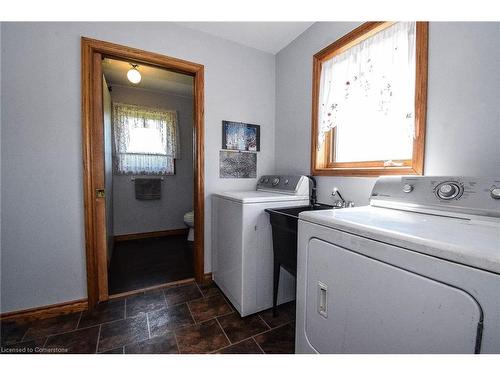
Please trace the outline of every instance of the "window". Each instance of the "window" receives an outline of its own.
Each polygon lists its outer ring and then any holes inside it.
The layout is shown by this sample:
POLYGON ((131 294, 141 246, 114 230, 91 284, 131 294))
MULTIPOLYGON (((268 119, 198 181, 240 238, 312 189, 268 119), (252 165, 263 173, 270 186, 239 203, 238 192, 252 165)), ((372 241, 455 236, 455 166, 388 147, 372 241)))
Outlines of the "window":
POLYGON ((116 174, 171 175, 175 173, 175 160, 179 154, 177 115, 175 111, 162 111, 157 109, 118 103, 113 103, 113 112, 114 152, 114 169, 116 174))
POLYGON ((427 22, 368 22, 359 27, 316 54, 314 58, 313 79, 312 146, 311 152, 312 175, 348 175, 369 176, 388 174, 423 174, 426 101, 427 69, 427 22))

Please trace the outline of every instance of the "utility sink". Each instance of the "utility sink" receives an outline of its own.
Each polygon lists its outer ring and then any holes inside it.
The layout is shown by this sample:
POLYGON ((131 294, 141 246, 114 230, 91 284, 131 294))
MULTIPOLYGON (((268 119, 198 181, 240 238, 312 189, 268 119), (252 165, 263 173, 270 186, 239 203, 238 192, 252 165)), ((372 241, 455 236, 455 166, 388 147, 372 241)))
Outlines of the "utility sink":
POLYGON ((315 205, 295 207, 281 208, 274 209, 270 208, 265 210, 270 216, 270 222, 272 226, 273 249, 274 259, 274 268, 273 303, 273 313, 276 314, 276 305, 280 268, 282 267, 290 273, 295 276, 297 272, 297 241, 298 221, 299 213, 306 211, 325 210, 334 209, 335 207, 324 204, 315 204, 315 205))
POLYGON ((325 204, 314 204, 316 205, 294 207, 280 208, 275 209, 271 208, 265 210, 270 216, 270 222, 272 227, 272 231, 274 258, 283 267, 292 274, 296 276, 297 243, 298 221, 299 213, 306 211, 327 210, 335 208, 325 204))
POLYGON ((277 209, 270 208, 265 210, 270 216, 270 222, 272 226, 273 238, 273 245, 275 253, 285 244, 288 253, 295 251, 295 258, 296 256, 296 246, 299 214, 306 211, 327 210, 334 209, 334 206, 323 204, 316 204, 313 206, 305 206, 281 208, 275 208, 277 209))
POLYGON ((265 211, 269 213, 271 217, 277 214, 280 215, 284 215, 289 217, 293 217, 298 220, 299 213, 306 211, 325 210, 333 209, 336 207, 329 205, 319 203, 312 206, 289 207, 289 208, 266 209, 265 211))

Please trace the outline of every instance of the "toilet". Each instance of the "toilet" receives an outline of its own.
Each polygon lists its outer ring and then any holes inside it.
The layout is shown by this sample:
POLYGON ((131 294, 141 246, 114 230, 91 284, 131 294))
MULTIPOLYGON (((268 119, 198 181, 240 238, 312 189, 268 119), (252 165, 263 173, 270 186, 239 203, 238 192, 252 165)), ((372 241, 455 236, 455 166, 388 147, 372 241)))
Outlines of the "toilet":
POLYGON ((184 216, 184 223, 189 227, 189 231, 187 239, 189 241, 194 241, 194 211, 189 211, 191 212, 187 212, 184 216))

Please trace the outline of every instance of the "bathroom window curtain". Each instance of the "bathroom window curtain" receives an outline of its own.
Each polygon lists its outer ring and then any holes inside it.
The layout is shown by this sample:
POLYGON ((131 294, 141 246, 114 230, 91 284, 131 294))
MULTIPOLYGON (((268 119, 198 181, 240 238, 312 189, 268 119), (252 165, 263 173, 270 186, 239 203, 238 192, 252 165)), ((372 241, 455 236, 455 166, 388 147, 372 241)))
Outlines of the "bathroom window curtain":
MULTIPOLYGON (((416 22, 398 22, 358 44, 322 63, 319 97, 319 117, 318 148, 323 143, 326 133, 335 127, 346 137, 353 138, 361 134, 374 140, 381 134, 401 135, 394 139, 405 139, 401 144, 401 158, 411 158, 414 127, 415 87, 415 52, 416 22)), ((345 156, 346 161, 353 161, 355 156, 346 151, 336 149, 337 156, 345 156)), ((371 160, 367 154, 365 160, 371 160)))
POLYGON ((176 111, 166 111, 147 107, 118 103, 113 103, 114 156, 114 169, 116 174, 159 175, 174 175, 174 159, 179 158, 179 135, 176 111))

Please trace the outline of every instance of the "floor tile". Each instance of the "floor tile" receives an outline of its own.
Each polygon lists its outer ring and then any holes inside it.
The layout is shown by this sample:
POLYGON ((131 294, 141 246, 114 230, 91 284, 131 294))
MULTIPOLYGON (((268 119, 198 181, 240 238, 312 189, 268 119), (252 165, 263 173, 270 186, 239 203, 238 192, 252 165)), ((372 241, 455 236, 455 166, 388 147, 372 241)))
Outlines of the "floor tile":
POLYGON ((125 346, 125 354, 178 354, 178 350, 175 337, 173 333, 157 337, 143 341, 130 345, 125 346))
POLYGON ((263 354, 263 352, 260 348, 252 338, 243 341, 232 345, 222 349, 217 352, 217 354, 263 354))
POLYGON ((204 297, 208 297, 219 294, 222 294, 220 290, 217 286, 213 281, 211 281, 207 283, 201 283, 197 285, 200 289, 204 297))
POLYGON ((148 314, 151 337, 165 335, 163 334, 174 331, 175 329, 194 324, 194 321, 186 303, 176 305, 160 310, 154 311, 148 314))
POLYGON ((104 351, 140 341, 142 341, 149 338, 147 322, 145 314, 137 317, 126 319, 104 324, 101 327, 101 329, 98 347, 98 351, 104 351))
POLYGON ((117 348, 116 348, 108 350, 98 353, 99 354, 124 354, 124 347, 119 347, 117 348))
POLYGON ((219 316, 227 314, 233 312, 229 305, 221 295, 216 295, 214 296, 200 299, 188 302, 189 307, 194 318, 196 322, 200 322, 219 316))
POLYGON ((28 325, 20 323, 13 321, 0 321, 0 345, 7 345, 19 342, 22 340, 28 328, 28 325))
POLYGON ((93 310, 84 312, 80 321, 78 328, 83 328, 126 318, 125 317, 125 300, 112 300, 107 302, 99 303, 93 310))
POLYGON ((264 320, 271 328, 279 326, 290 322, 295 321, 295 311, 296 313, 295 301, 292 301, 278 306, 278 314, 275 318, 272 312, 272 308, 264 311, 259 314, 264 320))
POLYGON ((258 344, 264 351, 267 354, 293 354, 295 351, 295 327, 294 323, 290 323, 272 330, 264 333, 255 337, 255 340, 258 344))
POLYGON ((258 315, 253 315, 241 318, 238 312, 234 313, 217 318, 224 331, 232 343, 240 341, 270 329, 267 326, 258 315))
POLYGON ((197 299, 202 297, 202 295, 196 284, 192 283, 192 284, 183 285, 181 286, 164 289, 165 298, 168 306, 186 302, 192 300, 197 299))
POLYGON ((187 239, 187 235, 170 236, 122 241, 116 242, 110 264, 108 276, 109 292, 115 294, 190 278, 194 276, 193 259, 193 246, 187 239))
POLYGON ((187 353, 191 354, 198 353, 207 353, 215 351, 230 344, 219 325, 217 321, 215 319, 199 324, 179 329, 175 331, 180 353, 187 353))
POLYGON ((44 347, 44 352, 67 353, 88 353, 88 354, 96 352, 98 336, 99 334, 99 326, 93 326, 93 327, 81 329, 62 334, 51 336, 49 336, 44 347))
POLYGON ((126 318, 132 317, 152 311, 161 309, 166 307, 165 299, 162 290, 154 291, 143 293, 136 295, 130 297, 126 299, 126 318))
POLYGON ((29 327, 24 337, 23 341, 28 341, 37 338, 55 334, 67 332, 76 329, 81 313, 72 313, 51 318, 36 320, 30 323, 29 327))

